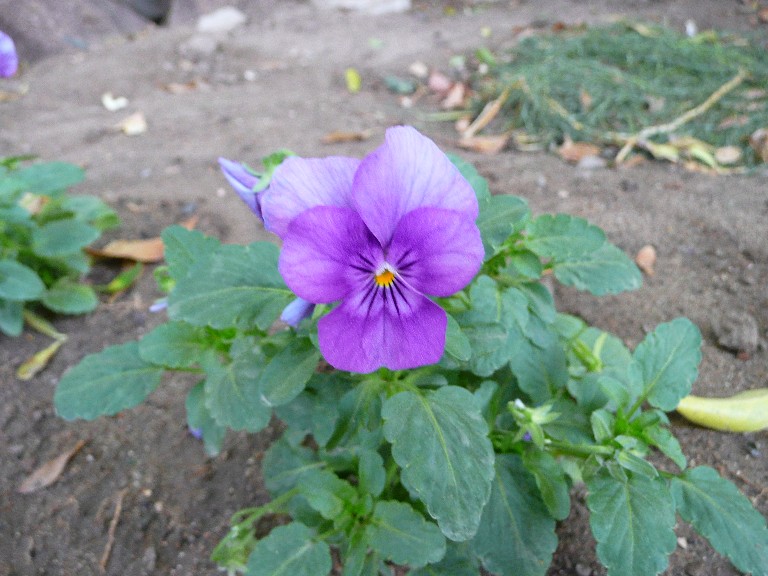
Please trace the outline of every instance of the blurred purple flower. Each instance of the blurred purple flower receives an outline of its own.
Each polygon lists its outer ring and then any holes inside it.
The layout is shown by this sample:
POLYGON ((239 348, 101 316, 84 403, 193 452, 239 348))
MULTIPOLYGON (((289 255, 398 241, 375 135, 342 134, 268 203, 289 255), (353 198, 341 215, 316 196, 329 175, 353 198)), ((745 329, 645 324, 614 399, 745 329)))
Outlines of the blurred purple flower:
POLYGON ((302 320, 311 316, 316 305, 301 298, 297 298, 292 302, 286 306, 281 314, 281 320, 287 324, 294 327, 298 327, 302 320))
POLYGON ((221 157, 218 160, 221 169, 228 182, 240 197, 257 216, 261 221, 262 217, 259 195, 254 189, 260 178, 256 175, 243 164, 221 157))
POLYGON ((409 126, 388 129, 384 144, 362 160, 337 157, 314 159, 288 158, 275 171, 270 187, 260 200, 266 228, 284 239, 278 268, 289 287, 301 298, 311 303, 341 303, 318 323, 319 346, 326 360, 337 369, 366 373, 383 366, 396 370, 437 363, 444 352, 447 318, 444 310, 426 296, 447 297, 468 285, 481 266, 484 252, 476 220, 479 207, 472 187, 434 143, 409 126))
POLYGON ((10 77, 14 75, 18 68, 18 57, 13 40, 5 33, 0 30, 0 77, 10 77))

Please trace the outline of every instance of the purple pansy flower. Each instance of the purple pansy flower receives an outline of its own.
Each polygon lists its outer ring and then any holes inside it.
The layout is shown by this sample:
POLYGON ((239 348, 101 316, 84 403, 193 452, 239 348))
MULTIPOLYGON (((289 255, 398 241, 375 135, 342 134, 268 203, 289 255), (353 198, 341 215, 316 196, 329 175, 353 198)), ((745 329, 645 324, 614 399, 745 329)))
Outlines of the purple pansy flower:
POLYGON ((480 269, 484 253, 480 234, 475 222, 479 207, 472 187, 434 143, 411 127, 397 127, 387 130, 384 144, 362 160, 334 157, 323 159, 287 158, 277 169, 261 202, 266 228, 284 239, 278 267, 289 288, 309 303, 340 303, 318 322, 319 346, 326 360, 337 369, 367 373, 383 366, 395 370, 437 363, 444 352, 447 319, 445 311, 427 296, 447 297, 465 287, 480 269))
POLYGON ((12 38, 0 30, 0 77, 10 77, 14 75, 18 68, 18 56, 12 38))
POLYGON ((218 160, 221 169, 228 182, 240 197, 257 216, 262 221, 262 217, 259 194, 253 190, 259 180, 258 176, 254 175, 245 165, 222 157, 221 156, 218 160))

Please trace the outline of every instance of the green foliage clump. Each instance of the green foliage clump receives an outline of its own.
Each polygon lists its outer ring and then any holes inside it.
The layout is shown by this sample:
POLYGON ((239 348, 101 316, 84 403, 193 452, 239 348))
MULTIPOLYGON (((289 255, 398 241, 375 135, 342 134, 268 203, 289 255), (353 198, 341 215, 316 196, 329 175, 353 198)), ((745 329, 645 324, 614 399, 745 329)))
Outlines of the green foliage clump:
POLYGON ((18 336, 23 329, 25 307, 39 305, 56 313, 79 314, 93 310, 98 305, 98 299, 92 287, 80 281, 90 268, 90 261, 83 249, 97 239, 103 231, 118 225, 118 216, 96 196, 68 194, 68 189, 84 179, 83 169, 69 163, 59 162, 37 163, 21 166, 26 158, 12 157, 0 159, 0 331, 11 336, 18 336))

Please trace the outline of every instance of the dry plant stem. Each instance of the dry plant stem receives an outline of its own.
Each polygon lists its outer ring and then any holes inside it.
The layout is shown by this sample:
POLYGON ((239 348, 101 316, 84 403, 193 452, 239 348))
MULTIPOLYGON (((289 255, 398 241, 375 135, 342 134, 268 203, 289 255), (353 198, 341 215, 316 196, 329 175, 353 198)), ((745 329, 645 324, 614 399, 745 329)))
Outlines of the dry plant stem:
MULTIPOLYGON (((467 128, 462 134, 462 138, 466 139, 474 136, 485 127, 497 116, 508 97, 512 89, 516 87, 515 84, 509 86, 495 99, 487 104, 478 116, 467 128)), ((524 79, 521 79, 524 84, 524 79)))
POLYGON ((108 529, 108 539, 99 563, 101 573, 106 573, 106 569, 108 564, 115 538, 115 534, 117 525, 121 516, 123 499, 128 491, 128 487, 119 492, 117 498, 115 506, 115 510, 108 529))
POLYGON ((623 147, 617 155, 615 160, 616 164, 620 164, 638 143, 654 135, 671 133, 684 124, 704 113, 747 78, 749 73, 742 69, 738 74, 711 94, 705 101, 668 123, 645 128, 634 135, 614 134, 609 135, 612 140, 623 143, 623 147))

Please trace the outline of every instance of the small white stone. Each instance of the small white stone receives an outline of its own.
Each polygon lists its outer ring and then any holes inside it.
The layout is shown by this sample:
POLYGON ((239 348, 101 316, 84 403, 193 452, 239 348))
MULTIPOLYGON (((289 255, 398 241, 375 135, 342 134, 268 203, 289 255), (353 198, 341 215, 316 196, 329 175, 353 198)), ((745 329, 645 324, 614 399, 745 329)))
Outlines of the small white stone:
POLYGON ((226 6, 200 17, 197 24, 197 31, 204 33, 224 33, 229 32, 240 26, 246 22, 247 18, 244 13, 232 6, 226 6))

